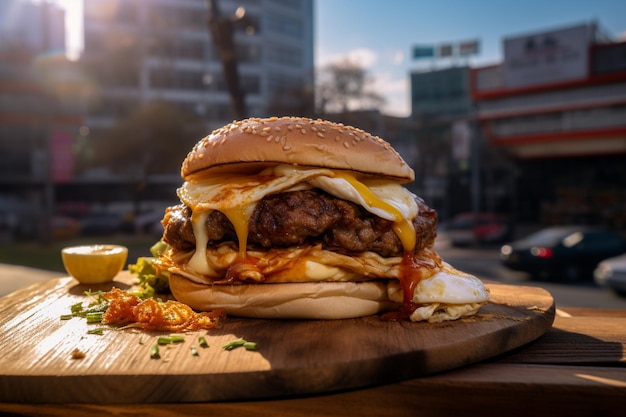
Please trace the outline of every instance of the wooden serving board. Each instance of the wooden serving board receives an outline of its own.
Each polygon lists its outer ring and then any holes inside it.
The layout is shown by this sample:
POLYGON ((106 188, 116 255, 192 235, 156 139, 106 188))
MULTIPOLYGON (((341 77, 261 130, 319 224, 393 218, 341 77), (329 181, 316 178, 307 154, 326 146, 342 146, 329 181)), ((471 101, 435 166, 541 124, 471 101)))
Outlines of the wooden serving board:
MULTIPOLYGON (((162 333, 133 330, 106 330, 103 335, 87 334, 88 330, 100 326, 86 323, 85 319, 60 320, 61 315, 69 313, 72 304, 89 301, 83 294, 85 290, 108 290, 112 286, 86 288, 71 278, 60 278, 29 286, 0 299, 0 402, 23 403, 122 403, 195 402, 279 398, 332 392, 396 382, 452 369, 487 359, 529 343, 542 335, 551 327, 555 313, 554 301, 548 292, 540 288, 490 284, 491 300, 472 318, 436 324, 403 322, 383 322, 376 316, 344 320, 262 320, 226 318, 220 327, 207 331, 186 333, 184 343, 160 347, 161 359, 150 359, 150 349, 162 333), (251 351, 240 348, 228 351, 221 348, 223 344, 239 338, 256 342, 259 350, 251 351), (210 346, 206 349, 198 346, 198 336, 204 336, 210 346), (86 355, 81 359, 72 359, 72 353, 77 348, 86 355), (191 347, 197 348, 198 356, 192 355, 191 347)), ((126 272, 122 272, 113 284, 128 289, 135 280, 126 272)))

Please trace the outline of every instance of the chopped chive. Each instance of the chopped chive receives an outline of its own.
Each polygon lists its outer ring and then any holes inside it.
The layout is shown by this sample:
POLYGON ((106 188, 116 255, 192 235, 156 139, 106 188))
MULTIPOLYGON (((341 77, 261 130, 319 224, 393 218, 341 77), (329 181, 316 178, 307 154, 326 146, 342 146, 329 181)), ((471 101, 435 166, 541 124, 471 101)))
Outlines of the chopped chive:
POLYGON ((250 350, 256 350, 258 345, 254 342, 249 342, 243 339, 238 339, 233 341, 232 341, 225 344, 221 347, 225 350, 230 350, 243 346, 245 349, 250 350))
POLYGON ((164 345, 171 344, 172 342, 171 338, 162 336, 163 337, 158 337, 157 342, 158 345, 164 345))
POLYGON ((89 330, 88 329, 87 334, 103 335, 103 328, 99 328, 95 329, 89 330))
POLYGON ((99 323, 101 322, 103 317, 103 313, 99 312, 95 312, 93 313, 87 313, 85 316, 86 320, 87 318, 87 323, 99 323))
POLYGON ((193 346, 191 347, 190 348, 190 349, 192 356, 199 356, 198 349, 193 346))
POLYGON ((85 316, 86 320, 87 318, 87 323, 99 323, 101 322, 103 317, 103 313, 99 312, 94 312, 92 313, 87 313, 85 316))
POLYGON ((243 344, 243 347, 247 350, 256 350, 257 348, 257 344, 254 342, 247 342, 243 344))
POLYGON ((159 346, 157 345, 153 345, 150 351, 150 358, 153 359, 159 359, 160 357, 159 350, 159 346))
POLYGON ((205 338, 206 337, 200 336, 198 339, 198 341, 199 345, 203 348, 207 348, 209 347, 208 343, 205 338))
POLYGON ((238 339, 227 343, 222 346, 223 349, 226 350, 231 350, 237 347, 243 346, 244 343, 246 343, 246 341, 242 339, 238 339))
POLYGON ((183 335, 171 334, 169 337, 171 341, 171 343, 181 343, 185 341, 183 335))
POLYGON ((143 337, 140 337, 139 342, 140 345, 143 345, 144 344, 143 337))
POLYGON ((63 320, 69 320, 73 318, 75 316, 71 314, 64 314, 66 315, 61 315, 60 319, 63 320))
POLYGON ((83 309, 82 303, 80 302, 75 304, 70 307, 70 311, 73 313, 78 313, 82 311, 83 309))

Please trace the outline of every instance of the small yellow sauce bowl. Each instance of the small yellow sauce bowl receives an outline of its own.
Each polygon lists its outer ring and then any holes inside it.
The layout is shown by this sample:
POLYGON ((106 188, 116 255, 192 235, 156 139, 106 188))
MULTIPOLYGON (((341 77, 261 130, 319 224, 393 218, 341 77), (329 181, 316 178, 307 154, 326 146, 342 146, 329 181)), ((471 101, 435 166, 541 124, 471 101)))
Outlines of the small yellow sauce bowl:
POLYGON ((128 256, 128 249, 124 246, 108 244, 97 244, 93 245, 86 245, 63 248, 61 253, 64 266, 69 275, 70 275, 83 284, 96 284, 110 282, 123 268, 128 256))

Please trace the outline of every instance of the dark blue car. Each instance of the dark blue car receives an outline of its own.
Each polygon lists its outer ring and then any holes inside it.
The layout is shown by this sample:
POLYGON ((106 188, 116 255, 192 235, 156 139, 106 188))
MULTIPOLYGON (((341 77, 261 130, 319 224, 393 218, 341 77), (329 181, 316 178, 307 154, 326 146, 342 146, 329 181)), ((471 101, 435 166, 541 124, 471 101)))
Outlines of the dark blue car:
POLYGON ((626 252, 626 239, 619 234, 599 228, 575 226, 560 226, 546 228, 517 241, 508 244, 501 247, 500 254, 501 262, 510 269, 526 272, 537 278, 549 278, 557 280, 572 281, 592 278, 593 271, 600 261, 626 252))

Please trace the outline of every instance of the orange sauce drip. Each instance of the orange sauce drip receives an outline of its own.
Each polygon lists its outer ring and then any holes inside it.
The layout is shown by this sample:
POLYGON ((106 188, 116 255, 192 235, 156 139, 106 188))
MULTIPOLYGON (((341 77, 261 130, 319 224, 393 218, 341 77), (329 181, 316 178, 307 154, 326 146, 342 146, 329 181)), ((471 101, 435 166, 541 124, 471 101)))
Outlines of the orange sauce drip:
POLYGON ((253 273, 261 274, 260 270, 257 265, 260 259, 244 253, 239 253, 237 260, 230 265, 227 270, 224 279, 216 283, 220 284, 227 283, 239 283, 247 280, 246 274, 253 273))
POLYGON ((382 315, 381 320, 386 321, 401 321, 407 319, 419 306, 413 302, 415 290, 420 281, 426 278, 425 274, 427 269, 433 269, 437 267, 439 258, 435 252, 425 249, 423 252, 423 257, 415 257, 414 253, 406 251, 404 252, 400 271, 400 276, 399 280, 403 291, 403 301, 401 306, 398 310, 389 312, 382 315))

